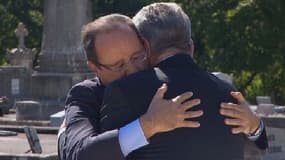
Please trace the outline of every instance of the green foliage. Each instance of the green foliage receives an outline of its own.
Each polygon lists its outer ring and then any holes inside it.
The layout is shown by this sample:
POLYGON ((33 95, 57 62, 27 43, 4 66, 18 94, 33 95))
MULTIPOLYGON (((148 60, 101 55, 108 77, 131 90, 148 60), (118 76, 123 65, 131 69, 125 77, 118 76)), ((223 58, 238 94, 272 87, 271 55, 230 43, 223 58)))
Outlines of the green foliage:
POLYGON ((239 90, 246 94, 247 97, 254 102, 256 95, 270 95, 278 103, 285 103, 285 86, 284 71, 285 65, 284 61, 285 41, 285 35, 284 31, 285 25, 285 1, 281 0, 270 1, 264 0, 231 0, 227 1, 219 0, 208 1, 210 0, 192 1, 186 1, 176 0, 180 2, 192 20, 193 34, 196 50, 196 56, 197 62, 209 70, 215 71, 219 70, 228 73, 233 73, 236 85, 239 90))
POLYGON ((96 18, 100 16, 101 16, 112 13, 118 13, 126 15, 131 17, 135 15, 134 14, 144 6, 152 2, 151 0, 123 0, 125 1, 119 0, 94 0, 93 3, 93 16, 96 18))
MULTIPOLYGON (((276 103, 285 104, 285 34, 284 30, 285 26, 285 0, 276 0, 272 1, 266 0, 203 0, 196 1, 192 0, 170 0, 180 4, 185 11, 190 16, 192 23, 192 32, 195 45, 195 58, 198 63, 209 71, 220 71, 233 74, 236 87, 245 94, 254 103, 256 95, 268 95, 272 96, 276 103)), ((0 2, 0 64, 4 63, 3 59, 6 48, 11 48, 16 47, 17 41, 14 35, 14 31, 19 21, 23 21, 26 25, 30 33, 26 43, 29 48, 35 47, 40 49, 40 45, 42 33, 43 17, 43 1, 35 0, 7 0, 0 2)), ((159 1, 151 0, 93 0, 93 17, 96 18, 100 16, 112 13, 120 13, 125 14, 131 17, 140 9, 145 5, 159 1)))
POLYGON ((15 36, 14 32, 19 22, 23 22, 26 26, 29 32, 29 36, 26 39, 26 46, 30 48, 36 48, 40 50, 41 39, 42 35, 43 17, 43 1, 35 0, 8 0, 4 1, 0 1, 0 22, 1 20, 0 27, 0 65, 5 63, 5 58, 6 49, 9 48, 9 49, 17 47, 17 39, 15 36))

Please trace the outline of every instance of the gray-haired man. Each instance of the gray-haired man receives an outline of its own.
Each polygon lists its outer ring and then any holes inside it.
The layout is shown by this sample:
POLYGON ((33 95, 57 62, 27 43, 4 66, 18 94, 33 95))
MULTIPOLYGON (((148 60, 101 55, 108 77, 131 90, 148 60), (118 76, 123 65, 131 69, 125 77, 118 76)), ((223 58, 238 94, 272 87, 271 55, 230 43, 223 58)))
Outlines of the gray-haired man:
MULTIPOLYGON (((194 47, 191 37, 191 24, 189 18, 177 4, 173 3, 155 3, 145 7, 137 13, 133 20, 144 39, 146 39, 145 45, 149 58, 150 65, 156 68, 134 74, 113 83, 106 89, 104 99, 104 107, 101 112, 101 127, 105 130, 119 128, 143 115, 148 109, 148 105, 157 88, 163 83, 167 83, 169 88, 164 98, 170 98, 186 91, 193 91, 194 94, 193 99, 198 98, 202 103, 191 111, 203 110, 204 114, 202 117, 191 119, 198 122, 199 128, 180 128, 170 132, 156 134, 147 140, 149 144, 127 155, 127 159, 152 159, 156 160, 161 159, 184 159, 207 160, 217 159, 222 160, 240 160, 244 159, 244 135, 247 134, 248 138, 253 139, 261 149, 267 148, 267 141, 265 131, 262 123, 258 117, 253 114, 250 110, 241 108, 241 106, 229 103, 223 104, 221 109, 220 104, 223 102, 235 102, 234 97, 245 103, 240 94, 234 93, 230 93, 235 90, 232 86, 222 81, 213 75, 199 68, 192 59, 193 55, 194 47), (244 127, 242 127, 244 118, 249 123, 244 127), (231 125, 239 127, 232 130, 231 125)), ((141 117, 146 123, 141 127, 150 129, 158 127, 155 124, 151 115, 141 117)), ((197 123, 186 119, 187 122, 197 123)))

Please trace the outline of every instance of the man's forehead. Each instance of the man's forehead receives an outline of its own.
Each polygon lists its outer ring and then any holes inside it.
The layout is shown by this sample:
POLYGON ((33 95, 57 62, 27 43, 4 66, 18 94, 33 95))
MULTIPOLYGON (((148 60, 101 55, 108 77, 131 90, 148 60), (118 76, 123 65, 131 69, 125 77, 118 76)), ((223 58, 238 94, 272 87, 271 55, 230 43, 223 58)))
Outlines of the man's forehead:
POLYGON ((129 36, 136 36, 137 38, 137 35, 135 31, 130 27, 126 25, 123 25, 115 29, 109 30, 105 30, 104 32, 100 32, 99 35, 98 33, 94 42, 94 45, 98 43, 105 43, 102 41, 108 40, 106 39, 111 40, 112 40, 114 36, 116 36, 123 37, 128 35, 129 36))
POLYGON ((100 28, 99 31, 100 29, 99 33, 108 33, 117 31, 126 32, 134 32, 134 30, 131 26, 130 24, 121 22, 111 23, 111 24, 107 22, 105 22, 101 24, 97 27, 100 28))
POLYGON ((141 50, 141 45, 140 40, 133 29, 126 25, 121 27, 114 30, 108 32, 104 32, 97 35, 94 42, 95 47, 98 58, 98 59, 103 58, 103 56, 107 53, 113 53, 117 55, 119 53, 123 53, 124 56, 129 55, 131 55, 141 50))

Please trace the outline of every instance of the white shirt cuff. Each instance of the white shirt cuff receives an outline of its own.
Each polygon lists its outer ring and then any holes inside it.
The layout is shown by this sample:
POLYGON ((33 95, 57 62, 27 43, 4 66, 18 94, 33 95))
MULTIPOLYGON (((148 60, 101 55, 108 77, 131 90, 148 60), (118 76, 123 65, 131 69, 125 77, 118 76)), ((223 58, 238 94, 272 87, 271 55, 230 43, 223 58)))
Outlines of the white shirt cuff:
POLYGON ((140 124, 139 119, 136 120, 119 129, 119 143, 121 147, 122 153, 123 153, 125 157, 130 153, 135 150, 140 148, 141 147, 148 145, 149 143, 146 138, 140 124))
POLYGON ((252 141, 256 141, 261 135, 263 131, 265 126, 264 125, 263 121, 261 119, 260 125, 257 131, 255 131, 257 132, 252 135, 247 135, 248 139, 252 141))

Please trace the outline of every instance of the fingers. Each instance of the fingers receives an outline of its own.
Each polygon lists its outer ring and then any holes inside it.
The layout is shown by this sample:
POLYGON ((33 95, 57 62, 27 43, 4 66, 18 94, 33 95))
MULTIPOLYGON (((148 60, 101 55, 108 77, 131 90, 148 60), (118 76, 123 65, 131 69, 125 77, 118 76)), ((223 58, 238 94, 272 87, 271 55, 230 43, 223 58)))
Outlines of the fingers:
POLYGON ((242 109, 239 105, 231 103, 221 103, 222 110, 223 109, 235 110, 239 112, 244 112, 243 107, 242 109))
POLYGON ((158 98, 163 98, 167 90, 167 86, 164 82, 162 85, 157 91, 153 98, 153 99, 158 98))
POLYGON ((225 124, 233 126, 241 126, 242 125, 242 121, 239 119, 225 119, 225 124))
POLYGON ((193 93, 191 92, 186 92, 184 93, 183 93, 180 95, 172 99, 173 102, 176 102, 180 104, 182 103, 193 96, 193 93))
POLYGON ((199 105, 201 102, 201 100, 199 99, 192 99, 194 100, 190 100, 184 103, 181 107, 183 111, 187 111, 189 109, 194 107, 195 106, 199 105))
POLYGON ((196 128, 200 127, 200 123, 195 121, 189 121, 183 120, 185 121, 181 122, 181 126, 180 127, 196 128))
POLYGON ((246 103, 246 101, 242 94, 239 92, 231 92, 232 97, 236 99, 238 102, 238 103, 243 104, 241 103, 246 103))
POLYGON ((243 113, 237 110, 231 109, 223 109, 223 107, 220 111, 220 113, 221 115, 233 118, 243 119, 243 113))
POLYGON ((203 111, 201 110, 197 111, 189 111, 184 113, 184 119, 193 118, 197 118, 202 116, 203 115, 203 111))
POLYGON ((242 127, 238 127, 236 128, 232 128, 232 133, 235 134, 243 133, 243 129, 244 130, 242 127))

